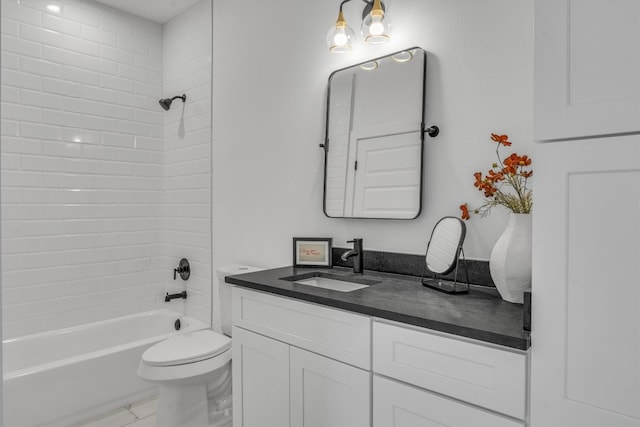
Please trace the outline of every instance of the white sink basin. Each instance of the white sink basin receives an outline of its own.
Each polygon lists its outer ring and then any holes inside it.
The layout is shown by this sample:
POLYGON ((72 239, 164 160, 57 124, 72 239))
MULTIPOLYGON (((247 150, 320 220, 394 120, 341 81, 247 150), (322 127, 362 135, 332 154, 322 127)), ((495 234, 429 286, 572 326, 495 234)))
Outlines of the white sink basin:
POLYGON ((295 283, 322 288, 334 290, 344 292, 348 292, 360 289, 369 287, 370 285, 363 284, 350 282, 323 277, 315 277, 312 278, 294 281, 295 283))
POLYGON ((312 272, 281 278, 281 280, 289 281, 297 284, 332 290, 342 292, 349 292, 365 288, 380 282, 368 278, 339 275, 326 272, 312 271, 312 272))

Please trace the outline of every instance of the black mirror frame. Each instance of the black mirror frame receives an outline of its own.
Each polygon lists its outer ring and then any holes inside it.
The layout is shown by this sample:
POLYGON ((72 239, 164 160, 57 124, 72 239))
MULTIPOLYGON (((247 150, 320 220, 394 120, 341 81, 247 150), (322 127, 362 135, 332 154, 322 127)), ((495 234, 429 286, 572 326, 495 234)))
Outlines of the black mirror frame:
POLYGON ((405 49, 379 57, 371 59, 346 67, 334 71, 329 75, 326 102, 325 127, 325 134, 324 143, 319 145, 324 151, 323 204, 323 211, 326 217, 331 218, 364 219, 403 220, 413 220, 418 218, 422 212, 423 198, 424 162, 424 136, 426 132, 433 137, 437 136, 439 132, 438 126, 434 126, 427 128, 425 124, 426 108, 427 51, 419 47, 415 46, 410 48, 405 49), (327 214, 326 205, 327 177, 327 168, 329 145, 329 120, 331 96, 331 81, 335 74, 342 71, 368 63, 391 57, 394 55, 411 50, 419 50, 423 52, 423 60, 422 69, 423 73, 422 84, 422 99, 420 123, 420 141, 421 145, 420 150, 420 180, 419 203, 418 211, 414 217, 410 218, 386 218, 364 217, 356 217, 352 216, 346 217, 331 216, 327 214))

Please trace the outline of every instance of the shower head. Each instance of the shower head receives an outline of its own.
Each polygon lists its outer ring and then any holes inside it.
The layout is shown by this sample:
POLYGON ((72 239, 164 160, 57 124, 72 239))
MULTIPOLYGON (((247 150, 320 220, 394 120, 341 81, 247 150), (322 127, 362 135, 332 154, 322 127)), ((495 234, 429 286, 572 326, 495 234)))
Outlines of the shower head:
POLYGON ((172 98, 159 99, 159 103, 164 110, 168 111, 171 105, 173 100, 178 99, 182 99, 183 103, 186 102, 186 95, 184 94, 180 96, 175 96, 172 98))

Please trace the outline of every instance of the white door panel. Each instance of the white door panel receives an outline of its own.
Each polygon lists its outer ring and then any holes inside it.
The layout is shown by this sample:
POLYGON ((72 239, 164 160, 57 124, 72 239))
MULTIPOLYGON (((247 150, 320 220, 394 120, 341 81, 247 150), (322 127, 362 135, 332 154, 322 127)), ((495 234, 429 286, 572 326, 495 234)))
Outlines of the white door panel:
POLYGON ((354 197, 353 214, 357 217, 374 217, 383 218, 388 217, 413 218, 417 216, 420 208, 421 140, 419 132, 408 132, 397 134, 357 139, 357 152, 356 157, 357 167, 354 174, 353 187, 354 197))

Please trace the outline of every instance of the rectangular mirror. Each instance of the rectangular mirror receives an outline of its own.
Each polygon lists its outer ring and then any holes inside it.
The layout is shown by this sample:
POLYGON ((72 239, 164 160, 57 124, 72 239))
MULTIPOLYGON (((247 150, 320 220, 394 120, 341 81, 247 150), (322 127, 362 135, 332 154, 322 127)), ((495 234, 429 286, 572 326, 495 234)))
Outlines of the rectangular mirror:
POLYGON ((324 212, 329 217, 400 219, 414 219, 420 214, 422 201, 422 184, 426 64, 426 54, 424 50, 416 47, 333 72, 329 78, 325 145, 324 212))

